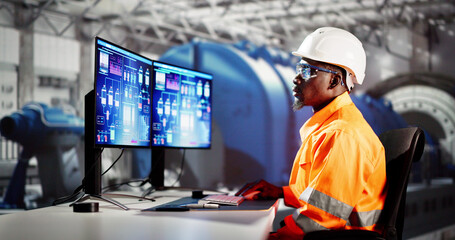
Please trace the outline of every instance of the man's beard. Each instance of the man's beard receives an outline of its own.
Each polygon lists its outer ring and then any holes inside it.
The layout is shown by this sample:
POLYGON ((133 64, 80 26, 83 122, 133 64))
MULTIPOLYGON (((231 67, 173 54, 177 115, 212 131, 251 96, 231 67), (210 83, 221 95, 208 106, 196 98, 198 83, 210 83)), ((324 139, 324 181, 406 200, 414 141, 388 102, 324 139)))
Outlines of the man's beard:
POLYGON ((293 111, 295 112, 303 108, 304 106, 304 105, 303 101, 301 101, 297 98, 296 97, 292 107, 293 111))

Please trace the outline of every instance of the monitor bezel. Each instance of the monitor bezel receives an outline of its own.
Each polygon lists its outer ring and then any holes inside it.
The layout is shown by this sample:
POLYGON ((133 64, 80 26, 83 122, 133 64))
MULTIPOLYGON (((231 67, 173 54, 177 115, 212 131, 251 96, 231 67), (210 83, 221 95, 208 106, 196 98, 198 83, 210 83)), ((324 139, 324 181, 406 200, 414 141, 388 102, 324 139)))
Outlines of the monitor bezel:
MULTIPOLYGON (((211 103, 210 126, 210 143, 208 147, 190 147, 186 146, 182 147, 174 146, 163 146, 165 145, 155 146, 153 144, 153 129, 151 129, 150 134, 151 134, 150 139, 150 145, 152 149, 161 149, 159 148, 168 149, 194 149, 209 150, 212 148, 213 142, 213 81, 214 77, 213 74, 195 69, 185 67, 170 63, 161 61, 157 61, 155 60, 152 64, 153 68, 152 72, 153 74, 151 86, 152 86, 152 96, 155 88, 156 79, 155 81, 155 69, 154 65, 155 63, 168 65, 174 67, 180 68, 191 71, 197 72, 202 74, 206 74, 211 76, 211 85, 210 89, 211 103)), ((153 119, 151 115, 151 126, 153 123, 153 119)), ((153 107, 153 99, 152 101, 152 109, 153 107)))
MULTIPOLYGON (((151 65, 153 69, 153 65, 154 60, 153 60, 133 51, 98 36, 95 36, 95 47, 94 52, 95 56, 94 71, 94 88, 93 88, 95 92, 93 102, 94 100, 94 118, 96 118, 96 111, 97 107, 96 96, 96 91, 97 81, 96 83, 97 75, 97 67, 99 63, 99 57, 97 53, 98 40, 100 40, 126 51, 146 59, 147 60, 151 61, 151 65)), ((149 133, 149 144, 146 146, 129 145, 113 144, 101 144, 97 143, 96 138, 96 120, 92 118, 94 126, 93 138, 94 142, 94 147, 99 148, 133 148, 146 149, 150 148, 152 143, 151 139, 152 135, 151 131, 152 131, 151 125, 152 117, 150 112, 149 133)), ((151 90, 150 88, 150 97, 152 98, 153 89, 150 83, 151 90)))

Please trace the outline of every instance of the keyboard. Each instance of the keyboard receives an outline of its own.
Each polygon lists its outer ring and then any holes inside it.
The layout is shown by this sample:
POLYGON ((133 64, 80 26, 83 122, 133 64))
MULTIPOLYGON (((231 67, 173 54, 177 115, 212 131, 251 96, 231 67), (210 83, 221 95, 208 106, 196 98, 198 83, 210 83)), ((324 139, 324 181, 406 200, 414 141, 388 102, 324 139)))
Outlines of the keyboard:
POLYGON ((237 206, 243 202, 244 200, 245 199, 241 196, 236 196, 222 195, 218 194, 216 195, 210 195, 203 198, 198 202, 201 203, 214 203, 222 205, 228 205, 237 206))

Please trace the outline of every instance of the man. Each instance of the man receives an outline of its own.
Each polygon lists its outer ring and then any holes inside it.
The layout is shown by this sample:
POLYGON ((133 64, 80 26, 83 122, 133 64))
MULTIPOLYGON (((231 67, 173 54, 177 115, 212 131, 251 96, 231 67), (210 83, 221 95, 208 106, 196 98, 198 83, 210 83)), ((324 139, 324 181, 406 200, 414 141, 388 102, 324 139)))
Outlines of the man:
POLYGON ((282 228, 270 235, 270 239, 302 239, 304 234, 312 231, 332 229, 361 229, 381 231, 377 221, 383 207, 386 195, 385 186, 386 178, 384 149, 380 141, 351 100, 349 94, 355 83, 361 84, 363 82, 366 58, 361 42, 353 35, 345 30, 329 27, 318 29, 305 38, 298 50, 292 54, 303 58, 297 66, 297 75, 293 81, 295 101, 293 108, 297 110, 305 106, 312 106, 314 114, 300 129, 302 144, 295 158, 288 186, 278 187, 262 180, 245 186, 237 193, 257 199, 266 199, 283 197, 286 205, 297 208, 294 214, 286 217, 282 228))

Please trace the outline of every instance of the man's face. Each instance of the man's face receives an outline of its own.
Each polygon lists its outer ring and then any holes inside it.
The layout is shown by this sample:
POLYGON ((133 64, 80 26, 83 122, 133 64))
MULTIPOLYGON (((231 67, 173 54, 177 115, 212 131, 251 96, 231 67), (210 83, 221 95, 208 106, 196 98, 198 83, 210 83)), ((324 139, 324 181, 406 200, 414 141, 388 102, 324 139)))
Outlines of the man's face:
MULTIPOLYGON (((313 108, 317 108, 331 98, 327 91, 329 87, 332 74, 327 72, 321 71, 317 71, 316 74, 312 74, 306 79, 303 78, 301 74, 297 74, 293 80, 294 86, 293 90, 295 99, 293 106, 293 110, 296 111, 300 109, 304 106, 312 106, 313 108)), ((303 60, 309 64, 317 67, 326 68, 325 64, 314 61, 307 59, 303 60)))

